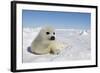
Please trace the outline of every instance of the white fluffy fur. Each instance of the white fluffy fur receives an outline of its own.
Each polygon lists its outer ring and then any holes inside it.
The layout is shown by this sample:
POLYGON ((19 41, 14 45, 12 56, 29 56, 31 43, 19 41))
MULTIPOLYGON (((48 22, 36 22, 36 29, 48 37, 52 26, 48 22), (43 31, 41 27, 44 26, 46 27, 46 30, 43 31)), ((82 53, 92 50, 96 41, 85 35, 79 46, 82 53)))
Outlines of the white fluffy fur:
POLYGON ((34 53, 42 55, 40 54, 46 54, 51 53, 56 54, 60 53, 61 49, 65 47, 64 45, 55 39, 56 40, 49 40, 51 36, 55 36, 56 39, 56 35, 53 34, 53 32, 55 32, 54 28, 53 28, 49 26, 50 27, 45 27, 41 29, 38 35, 35 39, 35 41, 34 39, 31 45, 31 51, 34 53), (46 32, 50 32, 49 36, 48 34, 47 36, 46 32))

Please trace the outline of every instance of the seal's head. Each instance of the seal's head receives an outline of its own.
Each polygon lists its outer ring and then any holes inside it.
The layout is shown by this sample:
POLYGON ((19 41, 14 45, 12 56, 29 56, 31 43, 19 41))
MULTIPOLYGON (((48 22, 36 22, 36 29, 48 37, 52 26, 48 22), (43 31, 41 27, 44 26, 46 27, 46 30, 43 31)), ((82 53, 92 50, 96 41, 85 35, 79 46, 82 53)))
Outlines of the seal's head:
POLYGON ((50 26, 47 26, 41 29, 39 34, 42 38, 42 39, 50 41, 54 41, 56 38, 55 33, 55 29, 54 28, 50 26))

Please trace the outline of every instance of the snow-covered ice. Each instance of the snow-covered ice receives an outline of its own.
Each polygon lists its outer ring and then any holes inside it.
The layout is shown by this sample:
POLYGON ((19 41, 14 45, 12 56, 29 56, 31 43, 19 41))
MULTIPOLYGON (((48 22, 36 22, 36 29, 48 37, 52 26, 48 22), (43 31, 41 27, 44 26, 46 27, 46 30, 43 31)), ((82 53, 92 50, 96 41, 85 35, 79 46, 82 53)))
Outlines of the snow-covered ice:
POLYGON ((68 61, 72 60, 70 61, 79 60, 87 60, 91 59, 91 32, 88 30, 70 29, 56 29, 56 38, 63 42, 64 42, 65 45, 68 45, 68 47, 63 49, 60 54, 56 55, 51 54, 41 55, 36 55, 32 53, 29 51, 30 49, 31 42, 34 40, 41 28, 41 27, 38 28, 23 28, 23 54, 22 52, 23 56, 23 61, 24 63, 37 62, 47 62, 51 61, 49 62, 54 61, 68 61))

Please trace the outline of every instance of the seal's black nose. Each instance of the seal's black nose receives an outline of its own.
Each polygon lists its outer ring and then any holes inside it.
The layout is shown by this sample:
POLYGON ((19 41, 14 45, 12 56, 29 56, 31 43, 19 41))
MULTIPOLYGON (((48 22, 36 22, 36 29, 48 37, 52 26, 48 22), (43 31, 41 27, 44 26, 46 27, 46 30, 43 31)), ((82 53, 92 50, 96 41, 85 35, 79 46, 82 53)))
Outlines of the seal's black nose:
POLYGON ((50 40, 55 40, 55 37, 53 36, 51 36, 50 40))

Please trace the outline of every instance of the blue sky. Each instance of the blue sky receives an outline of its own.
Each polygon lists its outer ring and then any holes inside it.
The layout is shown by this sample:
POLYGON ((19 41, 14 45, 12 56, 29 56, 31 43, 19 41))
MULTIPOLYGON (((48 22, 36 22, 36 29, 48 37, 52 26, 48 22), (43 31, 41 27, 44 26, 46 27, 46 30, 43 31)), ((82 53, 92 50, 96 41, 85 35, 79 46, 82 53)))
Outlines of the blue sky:
POLYGON ((72 12, 62 12, 48 11, 43 11, 29 10, 23 10, 22 17, 23 27, 32 27, 32 28, 36 27, 40 27, 46 25, 50 25, 56 28, 65 28, 63 29, 68 28, 83 29, 90 29, 91 21, 91 14, 90 13, 86 13, 72 12))

